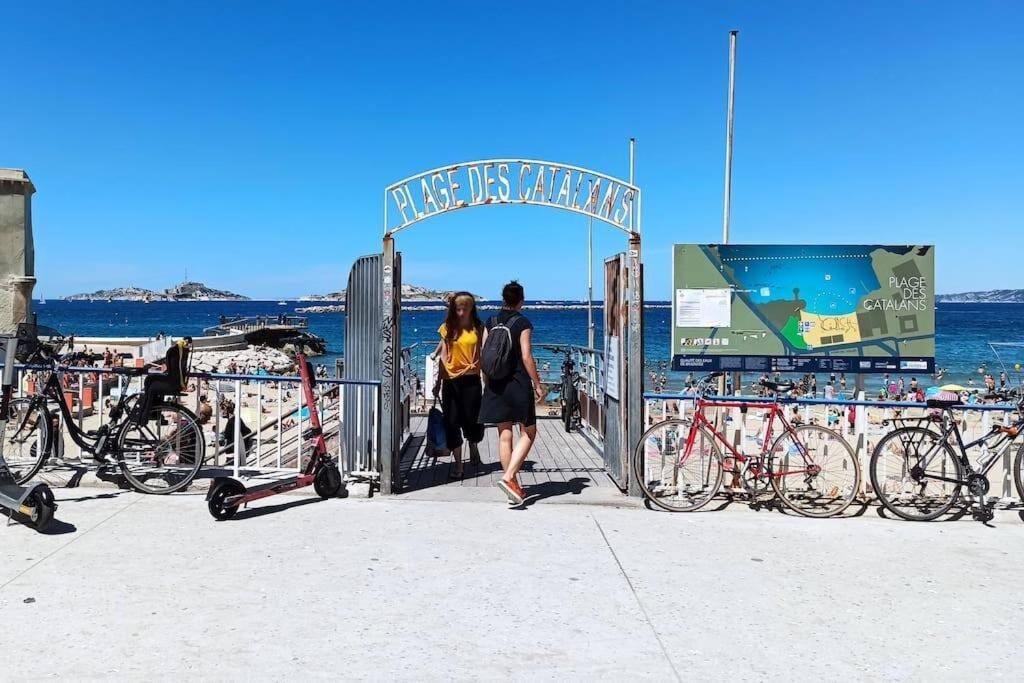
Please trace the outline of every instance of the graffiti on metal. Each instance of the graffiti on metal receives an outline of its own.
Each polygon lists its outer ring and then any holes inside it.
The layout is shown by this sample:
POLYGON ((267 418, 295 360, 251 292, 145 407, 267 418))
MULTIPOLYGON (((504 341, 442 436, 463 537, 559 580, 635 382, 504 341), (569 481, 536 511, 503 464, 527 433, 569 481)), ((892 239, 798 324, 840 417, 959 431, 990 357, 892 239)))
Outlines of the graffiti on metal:
POLYGON ((465 162, 426 171, 393 184, 385 190, 385 234, 391 235, 417 222, 436 215, 470 207, 497 204, 523 204, 555 207, 590 216, 631 234, 640 232, 637 218, 640 201, 640 190, 635 185, 612 176, 572 165, 549 161, 520 159, 490 159, 465 162))

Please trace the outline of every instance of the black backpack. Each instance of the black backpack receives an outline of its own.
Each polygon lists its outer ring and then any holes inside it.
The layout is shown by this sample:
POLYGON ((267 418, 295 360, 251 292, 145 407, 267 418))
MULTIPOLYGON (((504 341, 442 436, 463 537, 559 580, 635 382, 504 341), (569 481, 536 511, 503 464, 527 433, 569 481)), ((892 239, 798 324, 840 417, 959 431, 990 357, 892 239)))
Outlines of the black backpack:
POLYGON ((502 380, 510 377, 516 368, 515 349, 512 338, 511 324, 521 316, 517 314, 507 319, 504 323, 499 322, 497 317, 491 319, 491 326, 481 352, 481 369, 488 379, 502 380))

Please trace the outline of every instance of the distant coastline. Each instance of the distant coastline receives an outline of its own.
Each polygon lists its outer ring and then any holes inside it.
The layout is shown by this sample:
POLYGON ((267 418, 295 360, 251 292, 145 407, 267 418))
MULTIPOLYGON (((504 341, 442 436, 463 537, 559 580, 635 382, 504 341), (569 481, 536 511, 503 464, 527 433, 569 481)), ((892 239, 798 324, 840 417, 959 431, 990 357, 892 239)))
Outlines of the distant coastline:
POLYGON ((72 301, 137 301, 142 302, 165 301, 249 301, 248 297, 227 291, 210 288, 202 283, 187 281, 161 291, 157 291, 133 286, 99 290, 88 293, 82 293, 65 296, 63 300, 72 301))
POLYGON ((935 297, 936 303, 1024 303, 1024 289, 1002 289, 998 290, 975 291, 952 294, 940 294, 935 297))
MULTIPOLYGON (((524 310, 586 310, 589 305, 585 302, 528 302, 524 303, 524 310)), ((345 304, 328 304, 295 308, 295 313, 345 313, 345 304)), ((412 305, 412 302, 403 302, 402 311, 442 311, 447 309, 444 303, 412 305)), ((501 302, 489 302, 485 301, 478 304, 477 308, 481 311, 492 311, 501 309, 501 302)), ((672 305, 668 302, 645 302, 644 309, 668 309, 672 305)), ((603 305, 603 301, 593 301, 594 310, 600 310, 603 305)))

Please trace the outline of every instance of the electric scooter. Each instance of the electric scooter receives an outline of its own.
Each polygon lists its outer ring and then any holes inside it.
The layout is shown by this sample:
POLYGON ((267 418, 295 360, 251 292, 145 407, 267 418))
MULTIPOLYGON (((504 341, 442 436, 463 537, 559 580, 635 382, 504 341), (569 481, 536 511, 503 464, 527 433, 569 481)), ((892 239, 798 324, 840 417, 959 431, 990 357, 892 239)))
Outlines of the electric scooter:
POLYGON ((0 375, 0 506, 8 511, 9 521, 17 518, 28 523, 39 531, 43 531, 53 519, 57 507, 52 492, 46 483, 37 483, 20 486, 16 483, 3 454, 7 422, 10 416, 10 403, 13 391, 15 362, 19 339, 28 333, 28 326, 19 325, 18 337, 0 336, 0 350, 4 365, 0 375))
POLYGON ((316 396, 314 392, 315 378, 311 366, 303 354, 297 353, 296 358, 311 426, 300 438, 314 438, 313 452, 305 469, 301 474, 257 482, 253 480, 248 484, 229 476, 215 478, 207 494, 208 510, 214 518, 221 521, 229 519, 236 514, 240 506, 259 499, 312 485, 319 496, 324 499, 338 496, 344 484, 337 463, 328 455, 326 442, 316 405, 316 396))

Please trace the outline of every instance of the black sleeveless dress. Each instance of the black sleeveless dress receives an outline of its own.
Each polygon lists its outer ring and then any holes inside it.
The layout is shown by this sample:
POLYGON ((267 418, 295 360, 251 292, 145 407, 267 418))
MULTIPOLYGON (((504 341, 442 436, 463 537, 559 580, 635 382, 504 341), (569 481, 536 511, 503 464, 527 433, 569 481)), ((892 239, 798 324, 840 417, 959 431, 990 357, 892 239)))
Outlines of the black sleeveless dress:
POLYGON ((503 308, 500 313, 490 318, 485 325, 488 332, 497 324, 506 324, 510 319, 514 319, 508 326, 511 332, 515 369, 508 377, 502 380, 495 380, 488 378, 484 390, 479 417, 480 422, 486 424, 496 424, 506 422, 512 422, 530 426, 536 424, 536 410, 532 382, 522 361, 521 334, 526 330, 534 329, 532 323, 520 313, 503 308))

